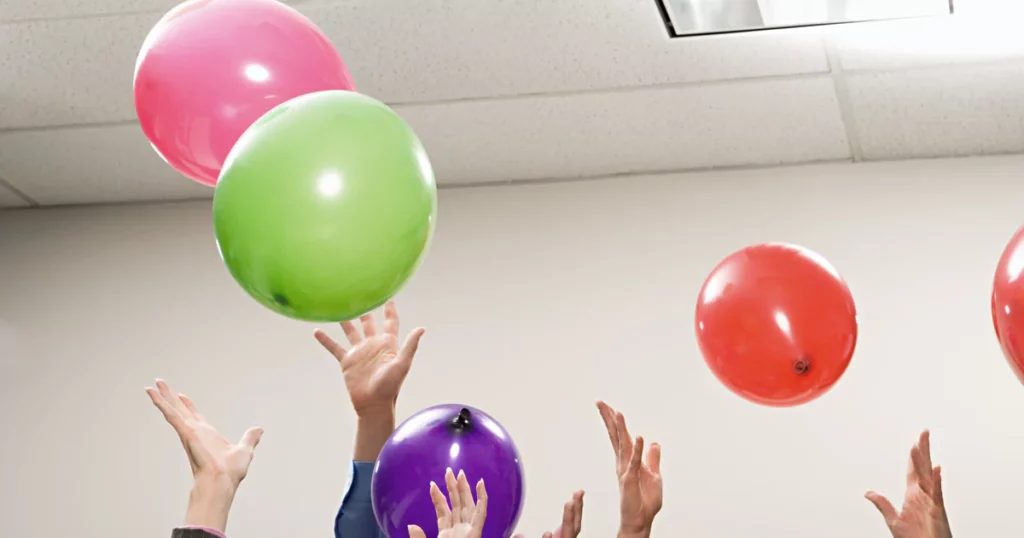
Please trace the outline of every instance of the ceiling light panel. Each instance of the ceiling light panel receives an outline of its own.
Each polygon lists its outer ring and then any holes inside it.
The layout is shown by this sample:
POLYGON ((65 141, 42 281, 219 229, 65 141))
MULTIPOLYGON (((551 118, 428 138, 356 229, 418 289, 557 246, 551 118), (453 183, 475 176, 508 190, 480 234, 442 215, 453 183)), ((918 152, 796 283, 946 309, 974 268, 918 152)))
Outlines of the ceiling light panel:
POLYGON ((855 22, 907 18, 949 14, 953 12, 953 0, 655 0, 671 36, 677 37, 836 24, 855 22))

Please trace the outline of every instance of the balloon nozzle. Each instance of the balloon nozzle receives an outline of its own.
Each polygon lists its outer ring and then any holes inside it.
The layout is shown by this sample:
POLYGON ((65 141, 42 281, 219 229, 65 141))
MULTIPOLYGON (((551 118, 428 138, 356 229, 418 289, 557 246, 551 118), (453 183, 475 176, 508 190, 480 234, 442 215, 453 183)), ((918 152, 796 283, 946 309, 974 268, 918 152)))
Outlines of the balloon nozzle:
POLYGON ((798 375, 804 375, 808 373, 811 367, 811 358, 807 356, 803 356, 794 361, 793 368, 794 373, 798 375))
POLYGON ((469 409, 464 407, 460 411, 458 415, 454 418, 451 425, 457 429, 467 429, 471 424, 471 413, 469 409))

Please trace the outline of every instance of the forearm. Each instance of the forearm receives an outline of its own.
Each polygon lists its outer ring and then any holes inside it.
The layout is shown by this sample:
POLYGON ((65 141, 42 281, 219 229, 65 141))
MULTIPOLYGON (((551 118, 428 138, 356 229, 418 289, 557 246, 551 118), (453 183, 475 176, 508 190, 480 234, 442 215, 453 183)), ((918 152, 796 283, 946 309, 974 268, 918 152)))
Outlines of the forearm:
POLYGON ((234 485, 220 479, 197 477, 190 493, 189 500, 186 512, 185 523, 186 527, 195 527, 211 529, 223 533, 226 528, 228 516, 233 500, 236 489, 234 485))
POLYGON ((395 429, 395 412, 393 408, 375 412, 362 414, 358 418, 353 460, 359 462, 372 462, 376 460, 385 443, 395 429))

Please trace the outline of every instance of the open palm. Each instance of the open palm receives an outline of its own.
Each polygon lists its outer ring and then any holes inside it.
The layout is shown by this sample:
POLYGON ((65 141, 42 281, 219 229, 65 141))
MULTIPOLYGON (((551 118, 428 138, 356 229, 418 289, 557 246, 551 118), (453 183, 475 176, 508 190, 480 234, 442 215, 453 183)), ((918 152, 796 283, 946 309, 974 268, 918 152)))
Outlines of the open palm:
POLYGON ((147 388, 146 392, 154 404, 162 413, 167 421, 177 433, 184 447, 195 477, 208 476, 229 479, 233 486, 237 487, 246 475, 256 447, 263 433, 261 428, 252 428, 246 431, 238 445, 231 443, 213 427, 197 409, 192 401, 186 395, 174 393, 165 381, 157 379, 156 388, 147 388))
POLYGON ((941 468, 937 466, 933 467, 930 452, 930 433, 926 430, 921 435, 917 444, 912 448, 907 473, 907 489, 902 509, 898 512, 889 500, 876 492, 870 491, 865 495, 881 513, 894 538, 952 538, 942 492, 941 468))
POLYGON ((394 302, 389 302, 384 306, 384 331, 379 333, 372 312, 359 318, 362 330, 350 321, 341 322, 341 326, 351 346, 348 351, 319 329, 315 334, 317 339, 339 362, 353 406, 357 414, 362 415, 375 411, 393 408, 402 385, 409 372, 420 338, 425 331, 421 328, 414 330, 400 347, 398 343, 399 319, 394 302))

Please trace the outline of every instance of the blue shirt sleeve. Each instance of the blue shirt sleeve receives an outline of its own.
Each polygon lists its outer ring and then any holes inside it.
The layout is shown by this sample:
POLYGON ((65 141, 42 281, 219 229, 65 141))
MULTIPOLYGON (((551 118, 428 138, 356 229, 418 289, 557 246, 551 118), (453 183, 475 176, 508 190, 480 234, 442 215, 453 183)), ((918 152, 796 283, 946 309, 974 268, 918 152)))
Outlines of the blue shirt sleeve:
POLYGON ((353 462, 350 482, 348 490, 345 495, 335 521, 335 538, 387 538, 378 526, 372 509, 371 484, 374 462, 353 462))

